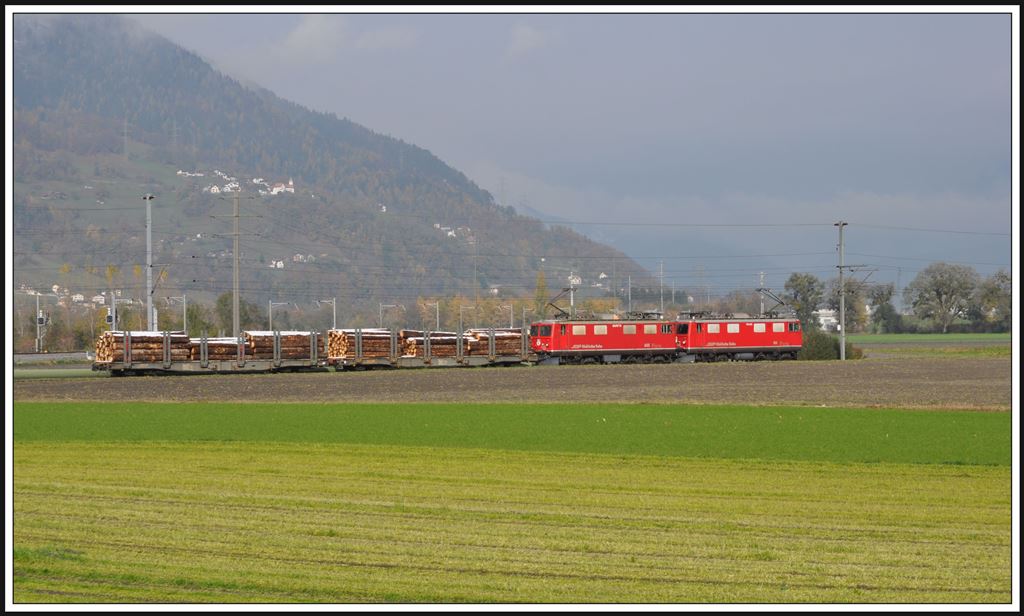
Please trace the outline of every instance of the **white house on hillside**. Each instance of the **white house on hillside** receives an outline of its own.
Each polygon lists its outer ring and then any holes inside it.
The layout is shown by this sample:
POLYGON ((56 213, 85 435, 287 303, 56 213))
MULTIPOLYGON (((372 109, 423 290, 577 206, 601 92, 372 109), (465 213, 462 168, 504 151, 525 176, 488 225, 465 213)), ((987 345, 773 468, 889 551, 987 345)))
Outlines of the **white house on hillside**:
POLYGON ((270 195, 276 195, 285 192, 294 193, 294 184, 291 178, 287 184, 281 183, 277 183, 273 184, 270 188, 270 195))

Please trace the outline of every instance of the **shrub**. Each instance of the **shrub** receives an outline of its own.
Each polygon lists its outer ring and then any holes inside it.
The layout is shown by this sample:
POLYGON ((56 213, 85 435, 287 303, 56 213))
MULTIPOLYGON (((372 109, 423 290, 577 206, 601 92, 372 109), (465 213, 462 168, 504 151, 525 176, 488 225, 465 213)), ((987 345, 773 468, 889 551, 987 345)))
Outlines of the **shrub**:
MULTIPOLYGON (((840 358, 840 342, 839 337, 820 331, 806 330, 803 336, 803 346, 797 358, 803 360, 834 360, 840 358)), ((846 346, 846 359, 859 359, 863 357, 863 353, 861 349, 853 346, 848 340, 846 346)))

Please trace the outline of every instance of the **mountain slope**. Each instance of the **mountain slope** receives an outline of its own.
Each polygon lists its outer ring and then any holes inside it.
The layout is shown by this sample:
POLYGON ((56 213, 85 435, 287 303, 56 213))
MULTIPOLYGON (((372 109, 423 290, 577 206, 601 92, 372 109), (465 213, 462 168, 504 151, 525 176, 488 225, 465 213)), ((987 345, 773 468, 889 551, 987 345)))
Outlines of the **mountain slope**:
POLYGON ((582 276, 585 285, 605 272, 618 282, 632 274, 635 283, 648 276, 627 256, 564 228, 552 228, 496 203, 491 195, 426 150, 329 114, 310 111, 264 90, 247 88, 188 52, 120 17, 107 15, 15 15, 14 20, 15 273, 20 281, 58 283, 58 272, 87 291, 138 284, 138 265, 145 262, 141 194, 155 193, 154 260, 167 275, 161 286, 212 297, 231 289, 231 193, 214 194, 208 191, 234 177, 242 192, 242 289, 249 301, 308 301, 337 295, 340 308, 374 313, 380 304, 423 296, 488 295, 496 288, 499 297, 531 297, 538 270, 544 268, 550 289, 558 289, 571 271, 582 276), (293 179, 295 192, 261 196, 257 191, 293 179))

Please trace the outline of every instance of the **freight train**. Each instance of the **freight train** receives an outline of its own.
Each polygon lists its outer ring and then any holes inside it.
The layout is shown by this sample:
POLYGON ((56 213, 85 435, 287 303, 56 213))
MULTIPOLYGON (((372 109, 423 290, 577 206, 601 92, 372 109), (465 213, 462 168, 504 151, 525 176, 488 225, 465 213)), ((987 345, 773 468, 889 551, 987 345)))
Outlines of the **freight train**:
POLYGON ((150 374, 313 371, 377 368, 576 364, 651 363, 795 359, 802 346, 801 321, 792 317, 755 317, 690 313, 665 321, 658 313, 632 313, 623 318, 588 319, 566 318, 535 321, 528 327, 473 329, 462 332, 437 332, 389 329, 331 329, 324 334, 316 332, 248 331, 236 338, 190 338, 183 332, 107 332, 96 342, 96 359, 92 368, 116 375, 150 374))

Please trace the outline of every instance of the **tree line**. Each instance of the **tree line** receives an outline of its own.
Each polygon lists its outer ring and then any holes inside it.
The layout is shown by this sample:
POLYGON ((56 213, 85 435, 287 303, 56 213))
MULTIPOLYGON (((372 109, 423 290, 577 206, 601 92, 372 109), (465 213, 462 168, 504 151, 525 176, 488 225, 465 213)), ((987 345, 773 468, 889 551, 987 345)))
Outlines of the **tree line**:
MULTIPOLYGON (((892 300, 897 291, 893 284, 867 284, 853 278, 844 280, 847 332, 899 333, 967 331, 974 332, 1009 332, 1012 325, 1012 278, 1002 269, 985 278, 969 266, 937 262, 923 269, 903 290, 904 305, 910 312, 902 315, 894 306, 892 300)), ((784 298, 796 312, 805 328, 817 328, 820 321, 811 314, 821 308, 840 310, 840 289, 838 278, 825 282, 808 273, 793 273, 786 282, 784 298)))

